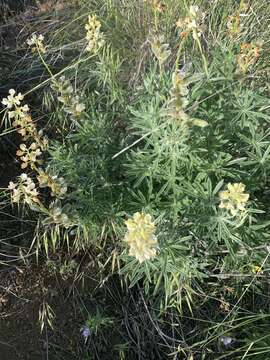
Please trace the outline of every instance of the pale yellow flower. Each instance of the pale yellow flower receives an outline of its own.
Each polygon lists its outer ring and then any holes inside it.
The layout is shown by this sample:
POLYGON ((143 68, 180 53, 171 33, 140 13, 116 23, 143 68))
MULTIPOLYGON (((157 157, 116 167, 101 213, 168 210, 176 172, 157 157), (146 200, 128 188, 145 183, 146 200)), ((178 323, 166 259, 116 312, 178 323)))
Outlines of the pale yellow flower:
POLYGON ((205 127, 209 124, 204 120, 190 117, 185 111, 189 103, 187 96, 189 92, 188 87, 189 83, 184 73, 182 72, 174 72, 172 76, 172 87, 170 93, 171 97, 168 102, 168 109, 167 114, 173 119, 178 121, 178 123, 185 127, 194 125, 200 127, 205 127))
POLYGON ((27 45, 31 47, 33 52, 38 51, 44 54, 46 51, 46 47, 43 42, 44 42, 44 36, 42 35, 33 34, 31 38, 27 39, 27 45))
POLYGON ((235 38, 239 35, 240 35, 244 24, 241 21, 244 15, 245 16, 249 9, 249 6, 247 2, 241 1, 239 7, 233 15, 228 16, 227 20, 227 24, 228 34, 231 39, 235 38))
MULTIPOLYGON (((23 101, 24 96, 19 92, 17 96, 14 89, 10 89, 9 92, 10 95, 2 100, 2 104, 6 106, 8 113, 9 120, 12 120, 12 125, 23 138, 24 140, 28 140, 29 138, 33 138, 34 142, 43 150, 47 148, 48 142, 46 138, 41 138, 41 133, 37 131, 36 127, 29 113, 30 109, 27 104, 21 104, 22 99, 23 101)), ((32 147, 36 146, 32 144, 30 147, 30 150, 36 150, 32 147)), ((40 155, 40 150, 37 150, 36 156, 40 155)), ((26 167, 26 161, 23 160, 24 164, 22 168, 26 167)), ((23 149, 19 150, 19 154, 20 153, 23 149)), ((18 156, 23 156, 22 154, 18 156)), ((25 147, 25 145, 22 146, 25 147)))
POLYGON ((19 159, 22 161, 21 168, 23 169, 29 166, 33 169, 35 169, 36 165, 36 164, 40 164, 43 162, 37 158, 42 155, 41 149, 38 147, 37 143, 33 142, 28 148, 25 144, 20 144, 19 149, 18 151, 17 149, 16 155, 21 158, 19 159))
POLYGON ((133 216, 133 218, 127 220, 125 223, 127 227, 127 232, 125 236, 124 240, 129 246, 129 255, 134 257, 141 263, 147 260, 151 259, 155 257, 157 252, 157 245, 158 245, 156 236, 154 235, 155 231, 155 226, 151 219, 151 215, 137 212, 133 216))
POLYGON ((18 118, 23 118, 27 116, 28 116, 29 109, 30 110, 28 105, 26 104, 22 106, 15 106, 15 110, 11 111, 8 112, 9 119, 18 118))
POLYGON ((234 15, 228 17, 227 22, 228 35, 232 38, 238 35, 240 35, 239 34, 241 30, 241 22, 239 14, 238 13, 234 15))
POLYGON ((241 183, 237 183, 233 184, 229 183, 227 185, 227 190, 219 192, 220 203, 219 207, 224 208, 230 211, 233 216, 235 216, 240 210, 240 212, 245 210, 245 206, 249 198, 249 194, 245 193, 244 194, 245 189, 245 185, 241 183))
POLYGON ((84 26, 87 31, 86 35, 87 45, 86 50, 90 52, 96 52, 105 44, 103 32, 102 34, 101 29, 101 24, 96 15, 91 16, 90 14, 88 17, 88 23, 84 26))
POLYGON ((10 89, 9 92, 9 96, 8 94, 7 98, 3 98, 2 103, 7 109, 11 109, 14 107, 15 107, 19 106, 24 97, 23 96, 21 93, 18 93, 18 95, 14 95, 16 94, 16 91, 14 89, 10 89))
POLYGON ((56 201, 54 202, 52 202, 49 207, 49 211, 50 219, 54 224, 63 226, 66 228, 67 228, 73 225, 73 223, 72 221, 66 213, 64 213, 62 208, 60 202, 56 201))
POLYGON ((182 37, 186 37, 190 32, 192 32, 193 38, 196 39, 201 36, 202 32, 202 27, 201 25, 203 21, 205 14, 201 12, 198 6, 196 5, 192 5, 189 9, 188 15, 184 18, 177 21, 176 26, 182 30, 181 35, 182 37))
POLYGON ((158 35, 160 36, 155 36, 151 39, 150 44, 151 42, 151 48, 153 53, 157 59, 159 63, 160 67, 164 64, 170 55, 171 54, 171 50, 169 48, 169 44, 165 43, 164 36, 162 35, 158 35))
POLYGON ((23 173, 18 178, 18 183, 10 182, 8 188, 12 193, 11 194, 11 199, 13 203, 17 203, 21 202, 26 203, 31 206, 33 203, 37 203, 39 202, 38 197, 38 192, 36 189, 35 184, 32 180, 32 179, 27 176, 27 174, 23 173))
POLYGON ((158 0, 144 0, 144 2, 148 3, 152 7, 154 11, 156 11, 160 13, 164 13, 166 8, 166 7, 165 3, 158 0))
POLYGON ((245 74, 251 66, 255 64, 261 55, 262 51, 261 45, 259 42, 258 44, 252 43, 244 43, 240 45, 240 53, 237 58, 237 71, 240 73, 245 74))
POLYGON ((194 19, 196 19, 197 16, 198 18, 199 11, 199 7, 196 5, 191 5, 189 11, 190 16, 194 19))
POLYGON ((52 176, 40 169, 39 170, 39 174, 37 177, 39 184, 40 188, 49 187, 51 190, 51 196, 55 196, 59 198, 63 197, 67 191, 67 186, 65 182, 64 178, 54 175, 52 176))
POLYGON ((263 272, 262 267, 257 265, 252 265, 252 272, 255 274, 259 274, 263 272))
POLYGON ((69 114, 71 115, 72 119, 77 120, 75 119, 79 118, 86 107, 85 106, 80 100, 79 96, 75 95, 74 92, 73 86, 71 85, 70 81, 63 76, 58 79, 59 80, 55 80, 52 84, 52 88, 60 94, 57 98, 64 106, 64 111, 69 114))

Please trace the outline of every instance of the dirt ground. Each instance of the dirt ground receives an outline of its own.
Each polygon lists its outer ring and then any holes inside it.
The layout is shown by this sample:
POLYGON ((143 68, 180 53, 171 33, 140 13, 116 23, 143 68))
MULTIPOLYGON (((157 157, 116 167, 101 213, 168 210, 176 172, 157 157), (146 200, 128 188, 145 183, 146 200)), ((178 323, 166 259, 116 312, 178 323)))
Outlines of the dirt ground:
POLYGON ((54 277, 48 277, 46 268, 46 274, 42 267, 32 265, 28 267, 25 266, 2 269, 0 275, 0 360, 21 360, 63 359, 67 360, 82 359, 84 348, 84 344, 80 333, 80 329, 85 319, 82 312, 78 311, 74 294, 75 287, 73 283, 69 281, 63 281, 54 277), (39 316, 39 311, 42 307, 43 301, 49 303, 54 313, 53 330, 46 324, 41 334, 39 316))
POLYGON ((0 273, 1 280, 0 295, 0 355, 1 360, 30 359, 45 359, 44 352, 42 348, 42 339, 39 338, 40 332, 38 328, 38 319, 40 283, 36 282, 33 284, 27 280, 23 270, 15 267, 4 270, 0 273), (29 284, 27 289, 25 282, 29 284))

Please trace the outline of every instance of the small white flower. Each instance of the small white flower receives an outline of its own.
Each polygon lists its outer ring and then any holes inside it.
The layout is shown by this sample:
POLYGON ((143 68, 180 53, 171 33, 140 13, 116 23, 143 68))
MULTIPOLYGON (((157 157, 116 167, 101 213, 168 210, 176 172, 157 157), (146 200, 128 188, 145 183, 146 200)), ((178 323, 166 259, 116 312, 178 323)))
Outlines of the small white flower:
POLYGON ((30 109, 28 105, 26 103, 25 105, 21 107, 21 111, 26 112, 28 112, 30 109))
POLYGON ((39 201, 38 198, 38 192, 35 187, 35 183, 25 173, 22 173, 18 178, 18 182, 16 183, 10 182, 8 188, 11 192, 11 198, 13 203, 25 202, 26 203, 30 205, 39 201))
POLYGON ((46 51, 46 45, 45 47, 43 43, 44 39, 44 36, 42 35, 32 34, 31 38, 27 39, 26 43, 27 43, 28 46, 32 47, 32 51, 38 51, 42 53, 45 53, 46 51))
POLYGON ((22 173, 20 176, 21 180, 26 181, 27 180, 31 180, 30 177, 29 179, 26 173, 22 173))
POLYGON ((85 105, 81 103, 78 103, 75 108, 77 110, 75 111, 79 113, 85 110, 85 105))
POLYGON ((16 188, 16 184, 15 183, 11 181, 10 183, 9 181, 8 189, 12 190, 16 188))
POLYGON ((12 108, 20 105, 20 103, 23 99, 24 98, 22 94, 20 93, 19 92, 17 96, 15 96, 16 92, 14 89, 10 89, 9 92, 9 94, 7 98, 3 98, 2 103, 3 105, 7 107, 7 109, 12 109, 12 108))
POLYGON ((226 347, 227 347, 232 344, 233 340, 234 339, 228 336, 222 336, 221 335, 220 340, 224 345, 226 347))
POLYGON ((189 14, 194 17, 196 17, 199 11, 199 7, 196 5, 191 5, 189 10, 189 14))

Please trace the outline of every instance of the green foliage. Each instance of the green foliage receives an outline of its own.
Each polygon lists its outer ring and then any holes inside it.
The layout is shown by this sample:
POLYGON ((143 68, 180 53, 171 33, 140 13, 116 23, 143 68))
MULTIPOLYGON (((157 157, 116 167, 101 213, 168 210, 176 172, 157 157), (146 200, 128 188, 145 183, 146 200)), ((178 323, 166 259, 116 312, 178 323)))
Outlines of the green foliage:
POLYGON ((87 319, 86 323, 89 328, 91 333, 94 332, 96 335, 101 328, 112 327, 114 322, 114 319, 110 317, 107 317, 103 315, 97 310, 96 314, 95 314, 91 316, 87 319))

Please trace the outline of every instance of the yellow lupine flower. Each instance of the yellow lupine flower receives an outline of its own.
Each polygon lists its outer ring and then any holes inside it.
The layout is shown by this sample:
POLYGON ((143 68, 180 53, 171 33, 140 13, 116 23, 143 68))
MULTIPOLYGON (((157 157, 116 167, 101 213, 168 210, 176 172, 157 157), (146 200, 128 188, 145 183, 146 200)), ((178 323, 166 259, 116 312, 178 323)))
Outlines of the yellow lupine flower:
POLYGON ((64 111, 69 114, 70 114, 73 120, 77 120, 85 109, 85 105, 84 104, 80 102, 80 100, 79 96, 75 95, 75 92, 71 83, 68 79, 65 78, 65 76, 61 76, 58 80, 54 80, 52 84, 52 89, 56 91, 60 95, 56 98, 64 105, 64 111))
POLYGON ((238 73, 239 72, 245 74, 251 66, 255 64, 261 55, 262 50, 261 45, 262 44, 258 42, 257 44, 253 43, 244 43, 240 45, 240 53, 237 58, 238 73))
POLYGON ((165 40, 163 35, 158 35, 160 36, 154 36, 152 40, 151 38, 150 44, 151 42, 151 49, 153 53, 157 59, 159 63, 159 66, 162 67, 170 55, 171 54, 171 50, 169 48, 169 44, 165 43, 165 40))
POLYGON ((184 18, 177 21, 176 26, 182 30, 181 35, 182 37, 186 37, 191 31, 194 39, 195 39, 200 37, 202 33, 202 29, 200 25, 203 21, 205 14, 201 12, 198 6, 197 5, 193 5, 191 6, 190 6, 188 15, 184 18))
POLYGON ((27 174, 23 173, 18 178, 18 183, 10 182, 8 188, 11 192, 11 199, 13 203, 18 203, 22 202, 31 205, 34 203, 39 203, 38 195, 39 195, 34 182, 33 182, 31 178, 29 178, 27 174))
POLYGON ((21 158, 19 159, 22 161, 21 168, 23 169, 29 166, 33 169, 35 169, 36 164, 40 164, 43 162, 37 158, 42 155, 42 151, 41 150, 36 142, 34 142, 29 146, 27 147, 25 143, 19 145, 19 150, 17 150, 16 155, 21 158))
POLYGON ((241 211, 245 210, 245 206, 249 198, 249 194, 245 193, 244 194, 245 189, 245 185, 242 183, 237 183, 233 184, 229 183, 227 185, 227 190, 219 192, 220 203, 219 207, 224 208, 230 211, 233 216, 234 216, 240 211, 241 211))
POLYGON ((239 35, 240 34, 243 27, 243 23, 241 22, 241 18, 246 15, 246 14, 249 9, 249 5, 245 1, 241 1, 239 7, 236 12, 232 15, 228 16, 227 21, 228 36, 231 38, 233 38, 239 35))
POLYGON ((124 241, 128 243, 129 247, 129 255, 134 257, 141 263, 146 260, 152 259, 156 256, 157 240, 156 236, 154 234, 155 230, 155 226, 151 219, 151 215, 137 212, 133 216, 133 218, 127 220, 125 223, 127 227, 127 232, 125 236, 124 241))
POLYGON ((21 93, 18 93, 16 96, 16 92, 14 89, 10 89, 9 91, 9 95, 5 98, 2 99, 2 103, 7 109, 11 109, 14 107, 15 107, 19 106, 24 97, 21 93))
POLYGON ((86 49, 87 51, 95 53, 96 52, 105 44, 103 32, 102 34, 101 29, 101 24, 96 15, 90 16, 89 14, 88 18, 88 22, 85 26, 86 31, 87 29, 86 37, 88 45, 87 45, 86 49))
POLYGON ((26 40, 28 46, 31 47, 31 48, 33 52, 38 51, 43 54, 47 53, 46 52, 46 47, 43 42, 44 40, 44 36, 40 34, 32 34, 32 37, 26 40))
POLYGON ((185 110, 189 103, 187 96, 189 92, 188 85, 190 84, 186 78, 185 73, 180 71, 181 72, 174 72, 172 76, 172 87, 170 93, 171 97, 168 104, 168 115, 174 119, 178 120, 179 124, 186 126, 192 125, 200 127, 204 127, 208 126, 207 121, 200 119, 190 117, 185 111, 185 110))
POLYGON ((256 274, 262 273, 262 267, 257 265, 253 265, 252 267, 252 271, 255 275, 256 274))

